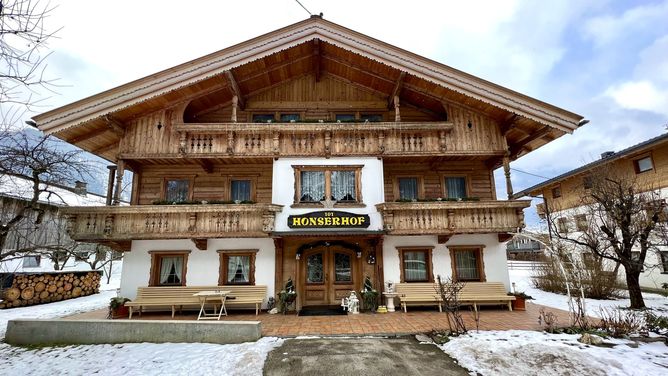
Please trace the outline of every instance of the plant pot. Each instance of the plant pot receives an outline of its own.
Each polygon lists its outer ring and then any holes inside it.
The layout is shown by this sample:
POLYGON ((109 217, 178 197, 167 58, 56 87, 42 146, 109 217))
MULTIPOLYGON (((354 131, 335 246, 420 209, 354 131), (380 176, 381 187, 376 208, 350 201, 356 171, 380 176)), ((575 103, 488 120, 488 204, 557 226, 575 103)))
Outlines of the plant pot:
POLYGON ((515 297, 517 298, 513 301, 512 302, 512 306, 513 310, 521 311, 525 311, 526 309, 526 301, 524 298, 520 297, 515 297))
POLYGON ((123 305, 112 309, 112 319, 128 318, 129 314, 129 308, 123 305))

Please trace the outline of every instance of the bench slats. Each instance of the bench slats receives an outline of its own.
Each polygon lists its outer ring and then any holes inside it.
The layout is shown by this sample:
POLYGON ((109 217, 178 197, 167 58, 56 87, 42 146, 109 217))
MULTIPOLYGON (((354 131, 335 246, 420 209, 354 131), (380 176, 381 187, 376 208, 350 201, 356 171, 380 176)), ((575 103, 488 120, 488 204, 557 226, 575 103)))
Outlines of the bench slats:
MULTIPOLYGON (((472 305, 477 312, 477 306, 483 304, 507 304, 510 311, 512 311, 511 301, 515 300, 515 296, 508 296, 505 286, 499 282, 467 282, 459 293, 458 298, 459 305, 472 305)), ((442 312, 442 300, 438 292, 438 285, 435 283, 397 283, 396 288, 404 312, 407 312, 407 307, 408 303, 420 303, 426 305, 437 305, 442 312)))

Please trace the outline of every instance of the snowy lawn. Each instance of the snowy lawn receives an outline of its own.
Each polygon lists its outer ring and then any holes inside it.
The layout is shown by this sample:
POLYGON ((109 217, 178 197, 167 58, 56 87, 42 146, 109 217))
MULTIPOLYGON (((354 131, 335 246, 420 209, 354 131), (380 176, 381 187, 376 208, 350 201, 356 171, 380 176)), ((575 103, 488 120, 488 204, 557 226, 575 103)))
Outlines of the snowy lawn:
POLYGON ((92 374, 107 375, 182 375, 193 374, 238 375, 260 375, 268 353, 283 343, 282 339, 266 337, 256 342, 239 344, 222 345, 193 343, 179 343, 157 344, 148 343, 107 345, 86 345, 59 347, 48 347, 40 349, 27 349, 0 344, 0 368, 5 375, 88 375, 92 374))
MULTIPOLYGON (((531 280, 532 270, 509 270, 510 283, 516 282, 516 292, 524 292, 535 298, 531 302, 542 305, 568 311, 568 296, 543 291, 534 287, 531 280)), ((603 308, 607 308, 630 307, 630 301, 627 297, 626 299, 606 300, 585 299, 587 314, 592 317, 600 317, 599 311, 603 308)), ((642 293, 646 306, 653 309, 662 315, 668 315, 668 298, 658 294, 646 293, 642 293)))
POLYGON ((577 342, 578 335, 552 334, 530 331, 480 331, 454 338, 439 347, 445 352, 457 360, 460 365, 472 371, 485 375, 640 375, 668 375, 668 346, 662 343, 640 344, 637 349, 627 346, 632 342, 624 340, 608 339, 604 342, 614 343, 614 347, 610 348, 591 346, 577 342))

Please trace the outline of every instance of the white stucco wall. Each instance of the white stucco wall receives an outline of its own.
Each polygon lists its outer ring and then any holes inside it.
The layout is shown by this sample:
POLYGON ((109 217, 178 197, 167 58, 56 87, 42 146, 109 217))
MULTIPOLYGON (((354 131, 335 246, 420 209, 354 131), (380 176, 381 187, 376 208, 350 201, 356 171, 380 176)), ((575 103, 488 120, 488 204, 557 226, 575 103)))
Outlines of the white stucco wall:
POLYGON ((266 238, 236 238, 234 239, 209 239, 207 249, 203 251, 196 248, 192 241, 188 240, 136 240, 132 242, 131 252, 125 252, 121 283, 121 295, 132 299, 136 298, 136 291, 138 287, 148 286, 150 274, 151 258, 149 251, 191 250, 188 260, 186 279, 186 285, 191 286, 205 285, 210 286, 218 284, 220 262, 217 250, 258 249, 255 262, 255 279, 256 285, 267 285, 267 296, 273 296, 274 286, 275 258, 275 250, 273 240, 266 238))
MULTIPOLYGON (((293 231, 288 225, 288 215, 298 215, 316 211, 327 210, 320 208, 293 208, 289 207, 294 203, 294 195, 295 177, 293 165, 315 165, 332 166, 363 165, 361 173, 361 191, 363 202, 366 206, 362 208, 336 208, 328 210, 339 210, 359 214, 369 214, 371 223, 367 229, 354 229, 356 230, 377 231, 382 229, 382 219, 374 205, 384 202, 383 161, 376 158, 356 158, 280 158, 273 163, 272 203, 284 206, 283 211, 276 216, 275 231, 280 232, 293 231)), ((319 232, 328 231, 341 231, 341 229, 315 229, 319 232)), ((299 229, 298 231, 309 231, 306 229, 299 229)))
POLYGON ((449 246, 474 245, 483 245, 483 258, 486 278, 487 282, 502 282, 510 292, 510 283, 508 275, 507 262, 505 243, 499 243, 497 234, 482 234, 480 235, 454 235, 444 244, 438 244, 436 236, 385 236, 383 244, 383 264, 385 281, 400 282, 400 262, 397 247, 408 247, 433 246, 432 261, 434 279, 438 274, 444 278, 451 277, 452 271, 449 246))

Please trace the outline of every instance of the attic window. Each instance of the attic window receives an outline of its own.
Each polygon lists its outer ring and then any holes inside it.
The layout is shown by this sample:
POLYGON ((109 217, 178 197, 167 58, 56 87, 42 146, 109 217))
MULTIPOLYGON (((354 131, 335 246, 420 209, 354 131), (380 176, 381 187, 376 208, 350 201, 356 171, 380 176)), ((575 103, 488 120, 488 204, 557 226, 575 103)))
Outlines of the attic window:
POLYGON ((645 157, 637 159, 633 161, 636 174, 637 174, 649 171, 653 169, 653 162, 651 156, 645 156, 645 157))
POLYGON ((588 176, 583 177, 583 185, 584 189, 591 189, 593 186, 593 177, 590 175, 586 175, 588 176))
POLYGON ((558 186, 552 189, 552 196, 553 198, 557 198, 561 197, 562 193, 561 192, 561 186, 558 186))

